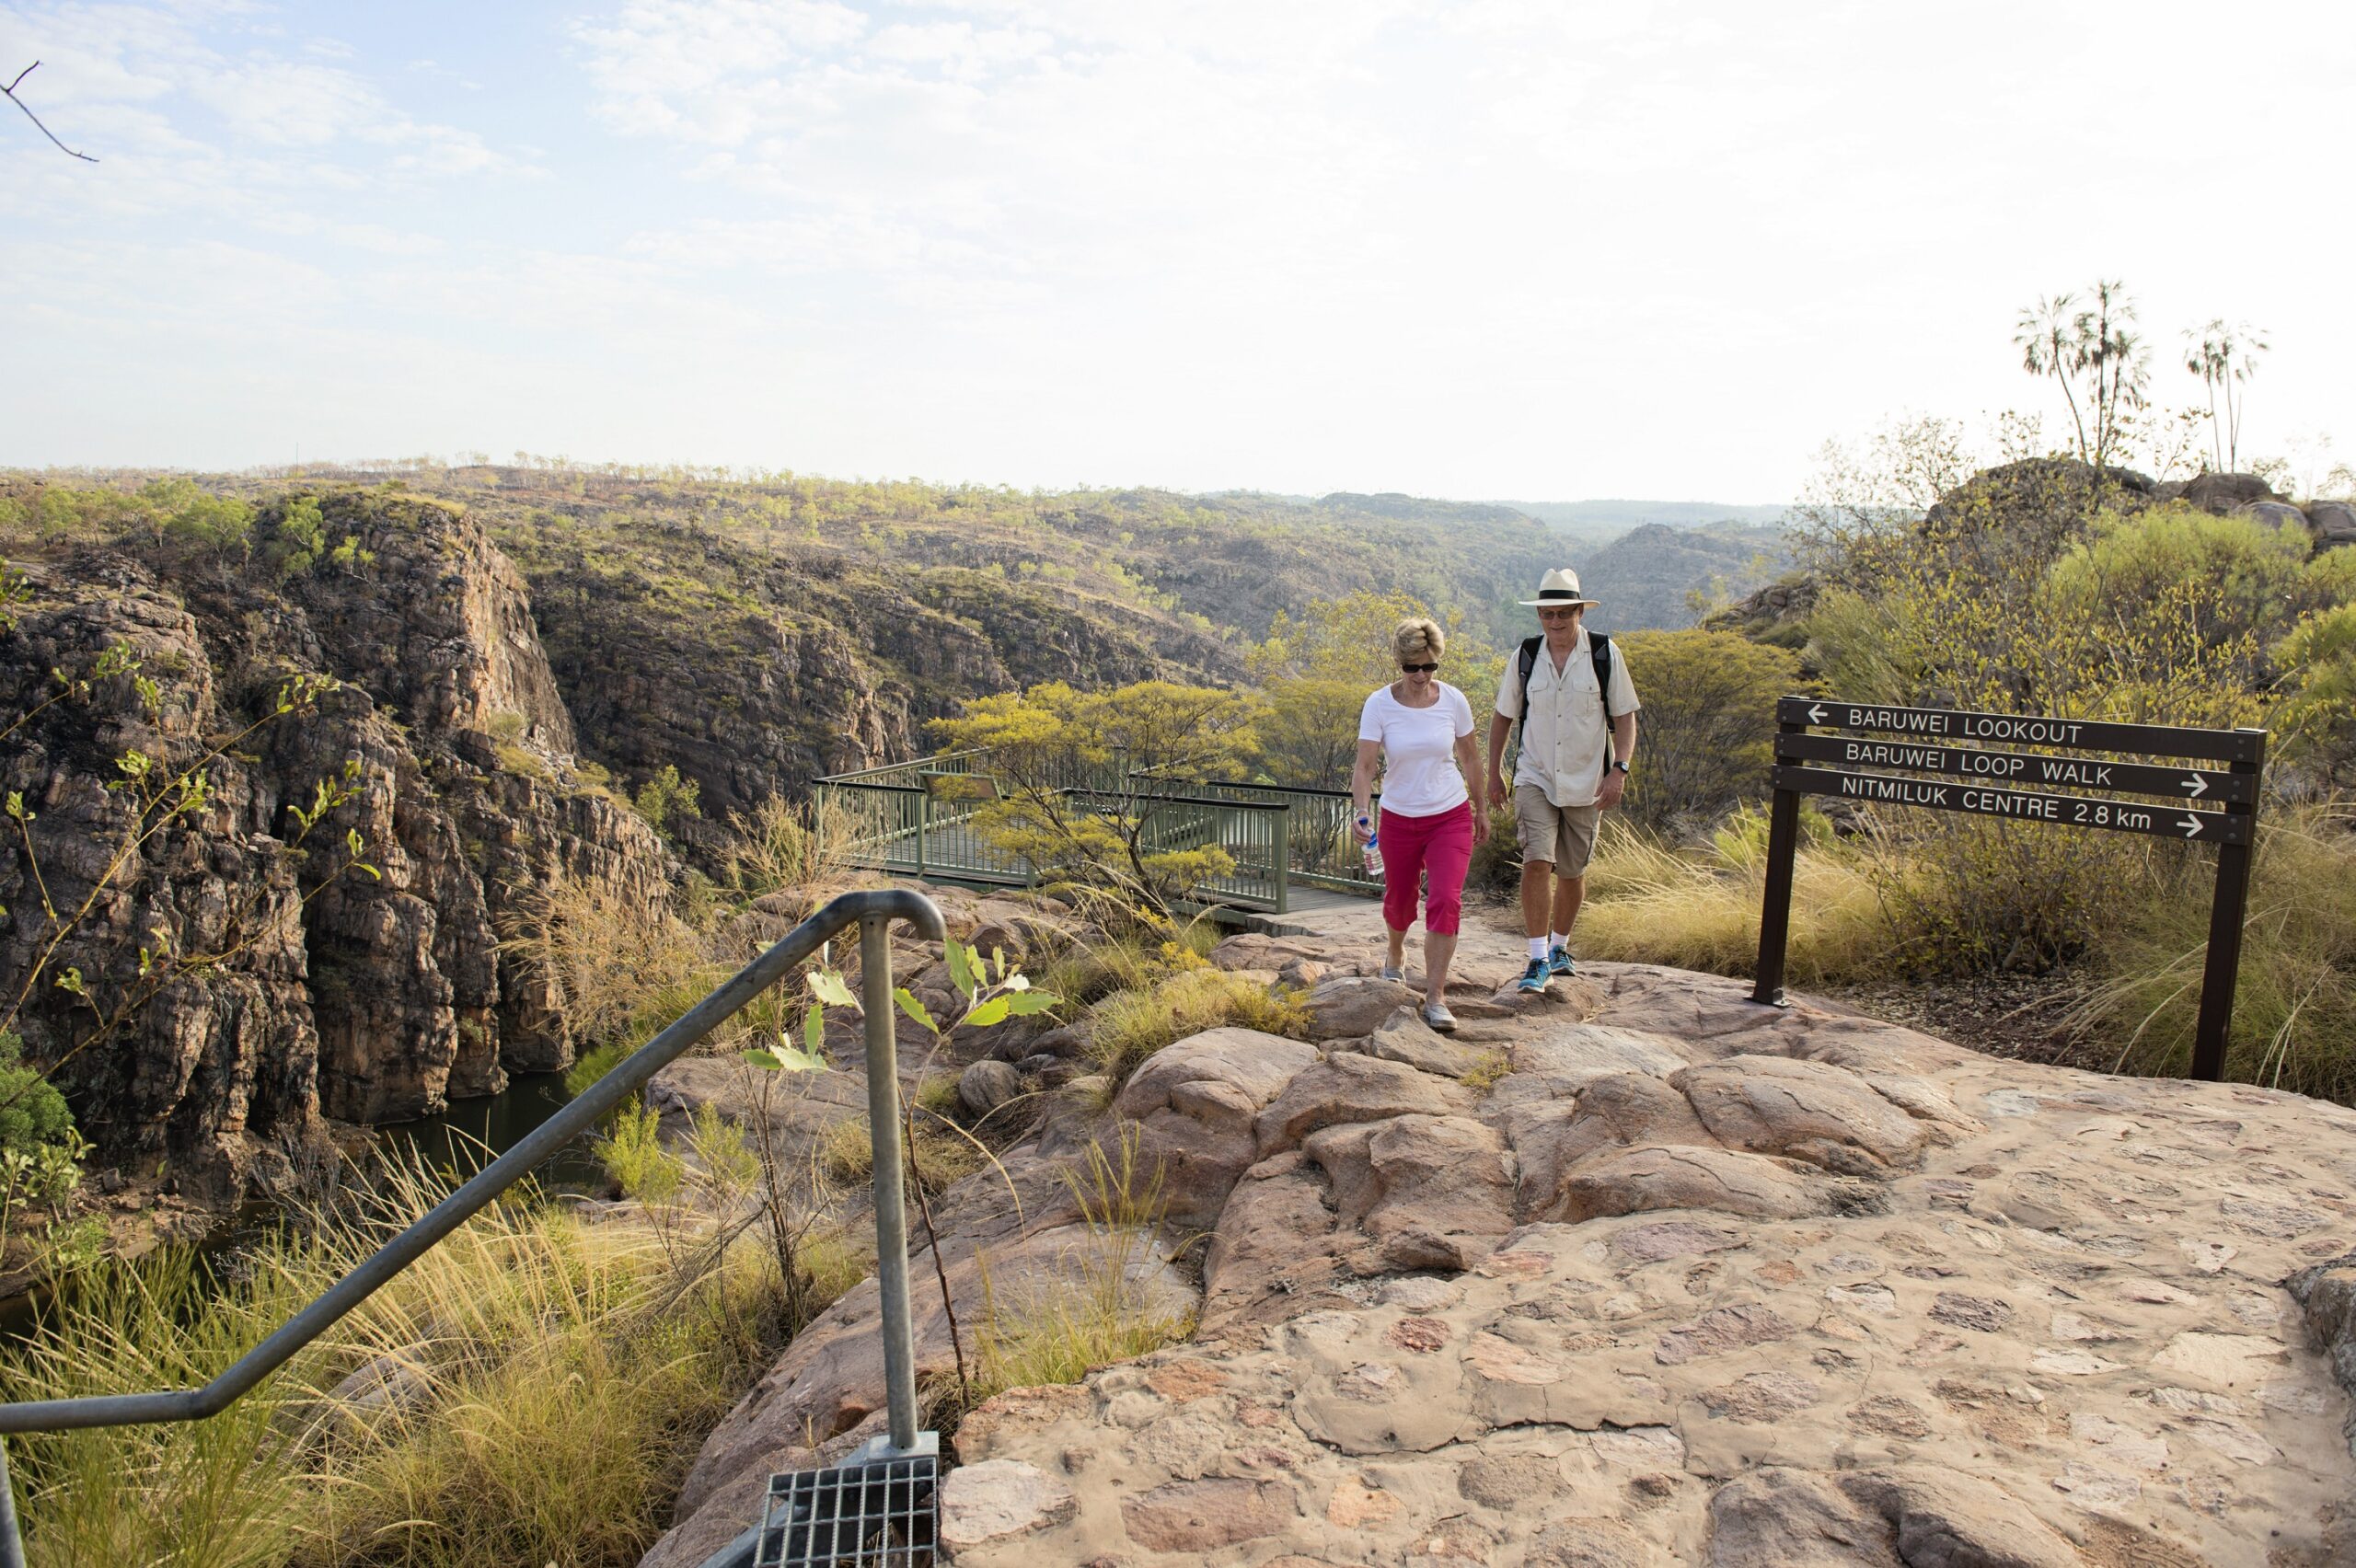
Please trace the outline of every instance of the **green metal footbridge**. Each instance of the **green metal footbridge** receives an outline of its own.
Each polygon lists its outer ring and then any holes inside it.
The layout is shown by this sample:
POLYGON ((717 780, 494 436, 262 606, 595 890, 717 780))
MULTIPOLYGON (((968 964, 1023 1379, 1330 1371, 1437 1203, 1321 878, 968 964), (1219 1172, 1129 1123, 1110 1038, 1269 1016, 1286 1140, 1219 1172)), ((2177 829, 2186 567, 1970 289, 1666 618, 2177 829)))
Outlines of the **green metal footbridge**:
POLYGON ((849 824, 853 862, 889 874, 984 887, 1036 886, 1041 874, 991 826, 1007 801, 1049 790, 1069 805, 1142 819, 1140 845, 1148 854, 1217 846, 1228 851, 1233 870, 1197 887, 1196 901, 1207 906, 1245 913, 1287 914, 1299 906, 1303 891, 1380 897, 1382 884, 1366 874, 1358 847, 1350 835, 1351 800, 1346 791, 1185 777, 1180 768, 1131 768, 1126 757, 999 760, 987 749, 971 749, 829 776, 813 783, 821 807, 849 824))

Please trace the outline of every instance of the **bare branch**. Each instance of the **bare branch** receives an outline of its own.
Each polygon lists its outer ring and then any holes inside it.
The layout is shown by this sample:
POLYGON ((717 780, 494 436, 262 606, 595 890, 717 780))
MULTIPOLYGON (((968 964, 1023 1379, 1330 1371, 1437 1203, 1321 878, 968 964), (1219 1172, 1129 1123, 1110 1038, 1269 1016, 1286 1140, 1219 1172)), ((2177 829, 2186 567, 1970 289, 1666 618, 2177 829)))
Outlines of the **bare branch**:
POLYGON ((6 96, 20 109, 52 144, 72 157, 95 164, 100 160, 93 156, 67 147, 17 95, 15 89, 41 63, 37 60, 23 70, 5 87, 0 87, 0 96, 6 96))

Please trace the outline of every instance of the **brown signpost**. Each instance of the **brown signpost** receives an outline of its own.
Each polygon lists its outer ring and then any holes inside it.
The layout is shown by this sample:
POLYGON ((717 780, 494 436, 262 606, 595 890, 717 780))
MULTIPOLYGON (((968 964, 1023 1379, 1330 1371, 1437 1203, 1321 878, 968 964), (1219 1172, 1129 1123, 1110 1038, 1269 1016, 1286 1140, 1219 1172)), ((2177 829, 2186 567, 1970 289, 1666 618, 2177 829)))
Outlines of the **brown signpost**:
POLYGON ((1753 1001, 1781 1006, 1800 797, 1804 794, 2154 836, 2217 846, 2219 857, 2191 1076, 2212 1082, 2222 1078, 2246 902, 2248 868, 2267 732, 2122 724, 1938 709, 1913 709, 1791 697, 1780 699, 1767 867, 1753 1001), (2225 771, 2051 753, 2134 754, 2227 764, 2225 771), (2123 800, 2016 785, 2057 786, 2157 798, 2123 800), (1858 732, 1833 735, 1810 733, 1811 728, 1858 732), (2050 748, 2043 753, 1999 749, 2016 746, 2050 748))

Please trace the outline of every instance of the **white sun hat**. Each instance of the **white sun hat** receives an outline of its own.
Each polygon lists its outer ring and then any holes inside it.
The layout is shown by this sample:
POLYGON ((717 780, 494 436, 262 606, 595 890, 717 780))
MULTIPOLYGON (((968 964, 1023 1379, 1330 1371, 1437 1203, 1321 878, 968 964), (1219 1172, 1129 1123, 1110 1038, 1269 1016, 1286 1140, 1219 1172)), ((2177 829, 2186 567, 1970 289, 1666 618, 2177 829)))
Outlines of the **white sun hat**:
POLYGON ((1549 570, 1543 576, 1537 599, 1518 602, 1524 607, 1573 607, 1598 605, 1600 601, 1584 597, 1576 573, 1567 569, 1549 570))

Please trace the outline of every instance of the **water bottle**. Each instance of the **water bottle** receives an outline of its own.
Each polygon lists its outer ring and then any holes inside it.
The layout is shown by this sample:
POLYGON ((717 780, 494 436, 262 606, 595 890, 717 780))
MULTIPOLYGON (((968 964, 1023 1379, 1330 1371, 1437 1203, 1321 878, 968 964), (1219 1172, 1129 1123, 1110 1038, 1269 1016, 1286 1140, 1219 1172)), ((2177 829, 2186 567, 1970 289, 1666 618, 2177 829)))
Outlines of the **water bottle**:
MULTIPOLYGON (((1382 859, 1379 848, 1379 833, 1370 832, 1363 849, 1366 871, 1369 877, 1379 880, 1382 877, 1383 866, 1382 859)), ((1372 826, 1369 817, 1361 816, 1357 820, 1361 825, 1372 826)))

